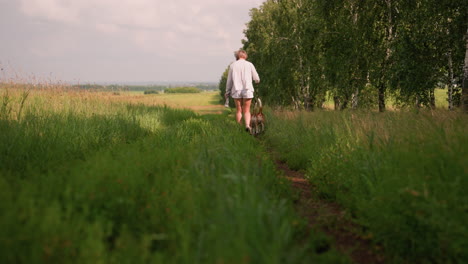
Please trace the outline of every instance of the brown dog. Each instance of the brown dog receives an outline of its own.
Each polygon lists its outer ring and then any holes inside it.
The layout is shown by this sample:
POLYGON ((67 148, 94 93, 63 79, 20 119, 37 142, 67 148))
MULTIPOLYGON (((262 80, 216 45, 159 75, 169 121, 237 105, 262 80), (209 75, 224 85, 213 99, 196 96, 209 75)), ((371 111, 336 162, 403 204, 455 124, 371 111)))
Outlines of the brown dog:
POLYGON ((257 135, 261 133, 265 130, 265 116, 263 115, 262 108, 262 103, 260 99, 261 98, 257 98, 254 103, 253 111, 252 111, 250 124, 251 130, 252 131, 250 131, 252 135, 257 135))

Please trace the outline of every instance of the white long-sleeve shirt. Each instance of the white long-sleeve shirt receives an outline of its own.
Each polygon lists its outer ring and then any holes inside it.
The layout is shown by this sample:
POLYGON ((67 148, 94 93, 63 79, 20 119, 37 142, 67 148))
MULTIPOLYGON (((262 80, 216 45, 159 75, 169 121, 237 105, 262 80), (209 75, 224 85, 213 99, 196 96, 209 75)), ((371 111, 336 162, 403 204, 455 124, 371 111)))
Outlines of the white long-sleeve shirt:
POLYGON ((252 80, 256 82, 256 83, 260 82, 259 76, 253 64, 249 62, 244 59, 240 59, 230 65, 227 81, 226 88, 226 94, 230 94, 232 89, 237 91, 242 90, 247 90, 254 91, 252 80))

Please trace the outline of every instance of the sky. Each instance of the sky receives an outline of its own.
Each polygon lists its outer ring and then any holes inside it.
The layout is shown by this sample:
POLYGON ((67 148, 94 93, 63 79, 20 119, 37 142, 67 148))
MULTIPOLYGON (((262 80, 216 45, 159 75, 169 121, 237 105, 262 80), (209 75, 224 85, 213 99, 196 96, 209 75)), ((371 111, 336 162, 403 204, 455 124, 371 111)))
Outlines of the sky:
POLYGON ((129 82, 217 82, 228 65, 234 60, 233 52, 242 46, 241 41, 244 37, 243 30, 250 19, 249 9, 259 7, 264 0, 0 0, 0 66, 3 70, 1 77, 16 75, 25 79, 51 79, 65 82, 80 83, 106 82, 110 83, 129 82))

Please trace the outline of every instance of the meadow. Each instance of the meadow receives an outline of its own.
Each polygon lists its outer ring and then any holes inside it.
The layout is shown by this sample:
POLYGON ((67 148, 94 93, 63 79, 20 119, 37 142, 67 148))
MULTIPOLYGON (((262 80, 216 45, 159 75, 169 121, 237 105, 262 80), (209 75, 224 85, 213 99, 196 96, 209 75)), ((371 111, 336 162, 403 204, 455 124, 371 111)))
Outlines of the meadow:
POLYGON ((83 94, 91 94, 105 101, 118 102, 134 104, 143 104, 147 106, 163 106, 165 105, 172 108, 190 109, 200 114, 219 114, 223 112, 224 108, 223 106, 219 104, 219 93, 217 92, 208 91, 197 93, 171 93, 149 94, 145 95, 143 91, 119 91, 118 93, 100 92, 89 92, 84 91, 83 94))
POLYGON ((321 111, 313 112, 269 111, 268 116, 268 129, 263 138, 268 146, 276 151, 280 159, 288 163, 291 168, 304 171, 308 180, 315 186, 313 190, 316 197, 336 202, 346 208, 350 218, 362 227, 363 236, 368 237, 385 248, 388 262, 401 263, 468 263, 468 195, 466 191, 468 187, 468 117, 462 113, 443 110, 409 110, 381 113, 366 111, 321 111))
MULTIPOLYGON (((272 161, 258 141, 239 128, 228 111, 221 114, 200 115, 192 110, 171 108, 169 98, 158 105, 159 95, 129 95, 68 89, 61 87, 28 90, 14 85, 3 84, 0 90, 0 226, 0 258, 3 263, 258 263, 348 263, 348 258, 331 249, 325 252, 317 250, 330 241, 322 233, 308 231, 303 220, 296 215, 292 206, 293 195, 284 179, 279 178, 272 161)), ((184 107, 191 106, 187 102, 194 98, 173 96, 184 101, 184 107)), ((211 95, 203 93, 210 107, 211 95)))
POLYGON ((0 231, 0 258, 6 263, 143 263, 348 263, 350 258, 334 249, 333 240, 320 231, 310 230, 294 209, 295 192, 275 168, 270 152, 296 170, 302 171, 314 187, 311 191, 316 198, 337 202, 346 210, 348 218, 362 227, 361 234, 384 248, 387 263, 462 263, 467 261, 468 181, 468 118, 462 113, 440 110, 405 110, 382 113, 367 111, 327 111, 305 112, 265 109, 268 122, 266 132, 257 138, 248 135, 234 122, 233 113, 219 104, 219 92, 205 92, 194 94, 153 94, 93 91, 56 86, 39 89, 12 84, 2 84, 0 91, 0 225, 4 227, 0 231))

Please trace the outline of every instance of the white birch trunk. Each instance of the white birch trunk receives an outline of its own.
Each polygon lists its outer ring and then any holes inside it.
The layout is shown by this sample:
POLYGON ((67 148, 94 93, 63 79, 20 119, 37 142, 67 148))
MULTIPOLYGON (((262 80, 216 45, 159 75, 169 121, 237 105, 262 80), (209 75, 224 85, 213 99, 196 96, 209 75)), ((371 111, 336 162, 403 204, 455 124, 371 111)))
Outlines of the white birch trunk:
POLYGON ((359 98, 359 88, 357 88, 355 92, 352 95, 352 107, 353 109, 357 109, 358 108, 359 98))
POLYGON ((465 36, 466 42, 466 49, 464 65, 463 85, 462 86, 462 103, 463 111, 466 113, 468 113, 468 28, 465 36))
POLYGON ((452 53, 450 50, 448 53, 448 58, 449 76, 449 82, 447 96, 448 94, 447 102, 448 100, 448 108, 449 110, 453 110, 453 94, 454 82, 455 82, 454 78, 453 65, 452 57, 452 53))

